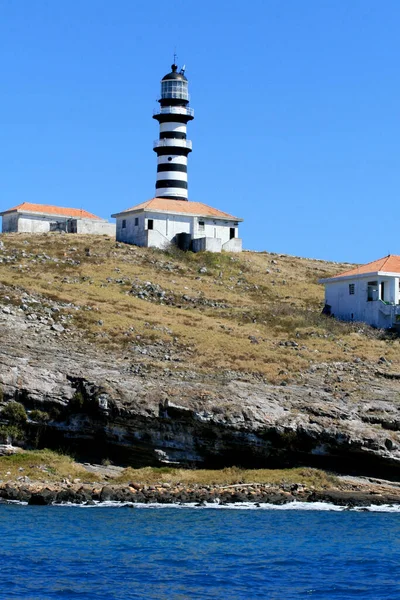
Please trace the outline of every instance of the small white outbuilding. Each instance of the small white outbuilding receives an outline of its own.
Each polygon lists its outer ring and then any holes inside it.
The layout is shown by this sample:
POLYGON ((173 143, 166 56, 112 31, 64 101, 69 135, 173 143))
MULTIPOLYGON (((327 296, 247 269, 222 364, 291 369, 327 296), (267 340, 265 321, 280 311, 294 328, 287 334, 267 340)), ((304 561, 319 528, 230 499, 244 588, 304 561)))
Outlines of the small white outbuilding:
POLYGON ((0 213, 2 217, 2 233, 18 232, 29 233, 44 233, 54 231, 63 231, 67 233, 94 234, 103 234, 111 236, 115 236, 116 227, 114 223, 110 223, 106 220, 99 217, 83 209, 67 208, 56 206, 24 202, 19 205, 0 213))
POLYGON ((325 313, 345 321, 359 321, 364 322, 374 327, 388 329, 400 324, 400 295, 399 291, 400 271, 400 256, 394 255, 389 255, 385 257, 338 274, 336 276, 320 280, 325 286, 325 313))
POLYGON ((238 234, 238 226, 241 219, 201 203, 184 200, 176 200, 169 198, 156 197, 126 210, 112 215, 116 220, 116 237, 118 241, 145 247, 165 248, 172 243, 183 249, 190 249, 195 252, 205 250, 213 252, 219 252, 223 250, 231 252, 241 252, 243 243, 238 234))

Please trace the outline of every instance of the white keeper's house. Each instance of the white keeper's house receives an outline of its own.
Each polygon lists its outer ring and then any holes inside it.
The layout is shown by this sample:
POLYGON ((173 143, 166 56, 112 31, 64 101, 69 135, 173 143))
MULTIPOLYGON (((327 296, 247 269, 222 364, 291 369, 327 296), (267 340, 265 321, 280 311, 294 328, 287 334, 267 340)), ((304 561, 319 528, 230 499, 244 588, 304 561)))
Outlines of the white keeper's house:
POLYGON ((116 236, 118 241, 148 247, 165 248, 172 243, 185 250, 218 252, 222 250, 239 253, 242 249, 242 241, 239 236, 238 227, 242 219, 202 203, 188 200, 187 166, 188 156, 192 149, 192 142, 187 139, 187 123, 194 118, 194 111, 189 106, 188 82, 183 69, 178 72, 178 66, 174 63, 171 71, 161 81, 160 108, 155 111, 153 118, 159 122, 159 138, 154 143, 154 150, 157 155, 157 172, 155 197, 130 208, 112 215, 116 220, 116 236))
POLYGON ((63 231, 67 233, 94 234, 103 234, 111 236, 115 236, 116 227, 114 223, 110 223, 106 220, 99 217, 83 209, 67 208, 56 206, 24 202, 21 204, 0 213, 2 217, 2 233, 18 232, 31 233, 44 233, 54 231, 63 231))
POLYGON ((345 321, 359 321, 367 323, 373 327, 389 329, 400 325, 400 294, 399 290, 400 272, 400 255, 389 255, 388 256, 341 273, 333 277, 319 280, 325 285, 325 304, 324 313, 338 318, 345 321))
POLYGON ((116 240, 139 246, 165 248, 172 242, 184 250, 220 252, 222 250, 239 253, 242 249, 242 241, 238 236, 238 224, 242 220, 199 202, 186 201, 156 197, 112 216, 116 218, 117 226, 116 240))

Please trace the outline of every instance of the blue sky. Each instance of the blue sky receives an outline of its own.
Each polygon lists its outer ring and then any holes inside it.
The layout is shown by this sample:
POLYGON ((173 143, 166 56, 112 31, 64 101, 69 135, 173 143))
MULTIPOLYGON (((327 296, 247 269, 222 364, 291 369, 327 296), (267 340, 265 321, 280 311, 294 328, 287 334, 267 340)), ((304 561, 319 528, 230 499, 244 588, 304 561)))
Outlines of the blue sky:
POLYGON ((188 169, 190 199, 201 201, 246 219, 240 229, 245 248, 336 260, 366 262, 390 253, 400 254, 398 223, 400 179, 400 102, 399 49, 400 3, 396 0, 306 0, 252 0, 248 2, 199 0, 139 1, 125 0, 0 0, 0 211, 25 201, 86 208, 104 217, 154 196, 156 157, 151 144, 158 136, 157 122, 151 118, 158 94, 160 78, 169 71, 175 47, 180 65, 185 62, 195 120, 188 125, 188 137, 194 141, 188 169))

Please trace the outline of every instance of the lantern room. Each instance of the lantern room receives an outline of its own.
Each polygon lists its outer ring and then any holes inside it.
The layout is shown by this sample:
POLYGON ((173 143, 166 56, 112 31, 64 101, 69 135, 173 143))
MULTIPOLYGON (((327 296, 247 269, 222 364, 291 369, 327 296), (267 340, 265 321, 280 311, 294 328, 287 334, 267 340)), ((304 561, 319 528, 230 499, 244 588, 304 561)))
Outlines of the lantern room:
POLYGON ((178 67, 174 63, 171 67, 172 71, 163 78, 161 82, 161 96, 160 101, 173 99, 174 100, 180 100, 185 102, 189 102, 188 86, 188 82, 184 74, 184 68, 177 72, 178 67))

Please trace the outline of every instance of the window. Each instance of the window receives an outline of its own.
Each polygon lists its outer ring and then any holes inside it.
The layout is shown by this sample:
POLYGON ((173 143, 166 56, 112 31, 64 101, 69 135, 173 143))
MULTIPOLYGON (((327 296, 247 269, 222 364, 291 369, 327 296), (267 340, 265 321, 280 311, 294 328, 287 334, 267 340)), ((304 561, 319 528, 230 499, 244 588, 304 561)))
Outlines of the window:
POLYGON ((378 300, 378 284, 377 280, 372 282, 368 282, 367 287, 367 301, 373 301, 378 300))
POLYGON ((349 284, 349 295, 354 295, 355 293, 355 284, 353 283, 354 284, 349 284))
POLYGON ((148 219, 148 230, 153 230, 153 227, 154 223, 153 219, 148 219))
POLYGON ((122 222, 122 229, 125 229, 126 227, 126 219, 123 219, 122 222))
POLYGON ((139 218, 136 217, 135 220, 134 224, 136 225, 134 226, 138 226, 139 224, 139 218))
POLYGON ((189 100, 188 90, 186 81, 178 80, 168 80, 166 81, 162 81, 161 88, 161 94, 162 98, 171 98, 184 99, 189 100))
POLYGON ((198 221, 198 230, 201 231, 205 231, 205 222, 203 221, 198 221))

